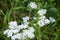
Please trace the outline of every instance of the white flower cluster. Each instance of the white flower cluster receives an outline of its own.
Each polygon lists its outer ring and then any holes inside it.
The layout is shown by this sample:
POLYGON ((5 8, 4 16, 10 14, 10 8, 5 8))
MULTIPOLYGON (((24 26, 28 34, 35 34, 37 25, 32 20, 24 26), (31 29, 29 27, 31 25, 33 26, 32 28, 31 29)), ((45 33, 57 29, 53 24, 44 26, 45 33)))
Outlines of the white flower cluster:
POLYGON ((30 2, 29 6, 33 9, 36 9, 37 7, 37 6, 35 2, 30 2))
POLYGON ((40 15, 42 15, 46 14, 47 10, 45 9, 41 9, 40 11, 39 9, 37 13, 40 15))
POLYGON ((39 25, 42 26, 43 26, 50 23, 51 22, 55 22, 55 19, 51 17, 50 16, 50 20, 45 17, 44 14, 46 14, 47 10, 46 9, 42 9, 37 12, 40 16, 39 20, 40 19, 38 22, 39 25))
POLYGON ((23 20, 24 24, 18 25, 16 21, 11 21, 9 24, 9 29, 5 30, 4 33, 5 35, 6 33, 7 37, 11 37, 11 40, 17 40, 15 39, 21 40, 25 40, 27 37, 31 39, 35 37, 34 32, 35 31, 33 27, 29 27, 27 23, 27 20, 29 20, 29 17, 27 16, 22 18, 24 19, 23 20), (22 29, 22 33, 21 31, 22 29), (26 28, 27 28, 27 29, 26 30, 26 28), (24 30, 23 31, 23 29, 24 29, 24 30))
POLYGON ((43 26, 50 23, 50 20, 48 18, 47 20, 45 16, 41 16, 39 21, 38 22, 39 25, 42 26, 43 26))
MULTIPOLYGON (((42 26, 43 26, 50 23, 51 21, 52 23, 55 22, 55 19, 51 17, 48 19, 43 15, 46 14, 47 10, 45 9, 40 9, 40 11, 39 9, 37 13, 42 17, 38 18, 40 19, 38 22, 39 25, 42 26)), ((34 2, 30 2, 29 6, 33 9, 36 9, 37 8, 37 4, 34 2)), ((33 19, 38 19, 35 17, 33 17, 33 19)))
POLYGON ((27 16, 22 18, 24 19, 23 20, 24 24, 28 25, 29 24, 28 19, 29 21, 29 17, 27 16))

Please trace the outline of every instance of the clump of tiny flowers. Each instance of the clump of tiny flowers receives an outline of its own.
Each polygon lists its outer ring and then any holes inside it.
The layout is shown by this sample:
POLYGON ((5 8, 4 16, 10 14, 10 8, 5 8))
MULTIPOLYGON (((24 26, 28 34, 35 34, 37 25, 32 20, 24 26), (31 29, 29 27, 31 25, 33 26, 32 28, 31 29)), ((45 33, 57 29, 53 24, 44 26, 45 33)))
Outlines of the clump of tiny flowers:
MULTIPOLYGON (((40 19, 37 24, 42 27, 45 25, 49 24, 51 21, 52 23, 56 21, 55 20, 53 17, 49 17, 49 19, 46 18, 45 15, 47 11, 46 9, 40 9, 40 11, 39 9, 37 13, 41 16, 40 17, 39 19, 40 19)), ((36 9, 37 8, 37 4, 34 2, 30 2, 29 6, 33 9, 36 9)), ((38 19, 35 17, 33 17, 33 19, 38 19)))
MULTIPOLYGON (((51 21, 52 23, 56 21, 55 20, 53 17, 49 17, 49 19, 46 18, 45 15, 47 11, 46 9, 40 9, 40 11, 39 9, 37 13, 41 16, 40 17, 39 19, 40 19, 37 24, 42 27, 45 25, 49 24, 51 21)), ((29 6, 33 9, 36 9, 37 8, 37 4, 34 2, 30 2, 29 6)), ((33 19, 38 19, 35 17, 33 17, 33 19)))
POLYGON ((3 34, 8 35, 6 36, 11 38, 11 40, 17 40, 15 39, 21 40, 25 40, 27 37, 31 39, 35 37, 34 32, 35 31, 33 27, 29 27, 28 25, 28 21, 26 21, 30 19, 29 18, 28 16, 24 17, 23 16, 23 20, 24 24, 18 25, 16 21, 13 21, 9 22, 9 28, 3 32, 5 33, 3 34), (22 33, 21 31, 22 29, 22 33))
POLYGON ((46 18, 44 14, 46 14, 47 10, 45 9, 39 9, 41 10, 37 10, 39 11, 37 12, 40 16, 39 20, 40 19, 38 22, 39 26, 43 27, 45 25, 50 23, 51 21, 52 23, 56 21, 55 20, 53 17, 51 17, 48 19, 46 18))

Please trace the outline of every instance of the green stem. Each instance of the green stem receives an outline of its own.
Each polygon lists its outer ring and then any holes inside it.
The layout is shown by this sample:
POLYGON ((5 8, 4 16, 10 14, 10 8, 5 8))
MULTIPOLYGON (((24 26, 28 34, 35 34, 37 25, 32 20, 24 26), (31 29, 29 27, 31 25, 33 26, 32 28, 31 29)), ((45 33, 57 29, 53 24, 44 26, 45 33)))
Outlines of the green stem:
POLYGON ((36 30, 36 36, 37 40, 43 40, 41 39, 42 37, 41 27, 38 26, 36 30))

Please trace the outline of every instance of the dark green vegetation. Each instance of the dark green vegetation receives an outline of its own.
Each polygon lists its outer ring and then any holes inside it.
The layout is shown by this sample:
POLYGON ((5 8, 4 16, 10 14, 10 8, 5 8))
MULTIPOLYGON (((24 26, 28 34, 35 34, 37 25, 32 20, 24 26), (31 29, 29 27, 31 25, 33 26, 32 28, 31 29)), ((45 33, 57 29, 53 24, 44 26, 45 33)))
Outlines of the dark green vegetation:
POLYGON ((34 10, 30 11, 32 10, 27 7, 28 3, 30 3, 32 1, 37 3, 38 7, 38 9, 43 8, 47 9, 47 13, 46 16, 47 18, 51 16, 56 19, 56 22, 54 23, 50 23, 50 24, 45 26, 42 28, 35 27, 36 31, 35 32, 36 37, 33 39, 31 40, 60 40, 60 0, 0 0, 0 40, 10 40, 10 38, 8 38, 3 34, 4 30, 6 30, 8 27, 8 22, 13 21, 13 20, 18 22, 18 24, 21 24, 22 22, 22 17, 27 15, 30 16, 31 19, 36 13, 36 9, 37 10, 36 8, 34 12, 34 10), (40 31, 40 29, 41 29, 41 30, 40 31))

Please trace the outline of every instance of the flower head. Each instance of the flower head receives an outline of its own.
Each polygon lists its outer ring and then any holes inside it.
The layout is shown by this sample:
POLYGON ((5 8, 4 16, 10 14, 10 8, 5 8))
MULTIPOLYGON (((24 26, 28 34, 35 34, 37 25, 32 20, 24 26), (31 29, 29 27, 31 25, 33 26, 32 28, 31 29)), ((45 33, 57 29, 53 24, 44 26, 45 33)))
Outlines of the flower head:
POLYGON ((37 6, 35 2, 30 2, 29 6, 33 9, 37 8, 37 6))
POLYGON ((23 22, 25 22, 25 21, 29 20, 29 17, 27 16, 25 17, 23 17, 23 22))
POLYGON ((9 23, 9 29, 15 29, 17 25, 17 22, 16 21, 12 21, 10 22, 9 23))
POLYGON ((46 9, 42 9, 37 12, 39 15, 43 15, 46 14, 47 10, 46 9))
POLYGON ((50 23, 50 20, 45 18, 46 17, 41 17, 39 21, 38 20, 38 24, 42 27, 45 25, 50 23))
POLYGON ((43 19, 39 21, 38 22, 39 26, 43 27, 45 24, 43 19))
POLYGON ((28 19, 29 21, 29 17, 27 16, 25 17, 23 17, 23 19, 24 25, 28 25, 29 24, 28 19))

